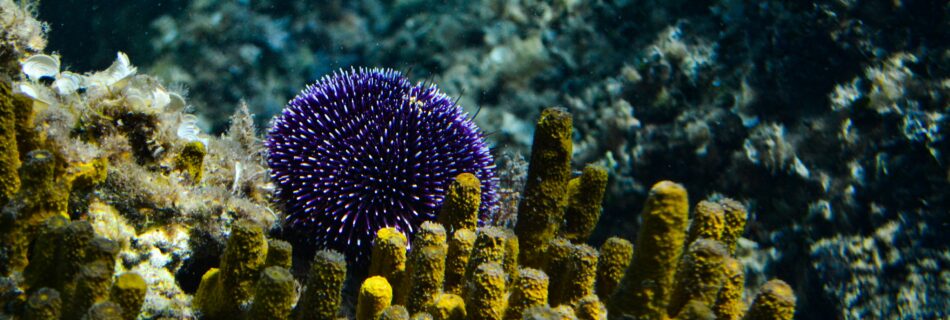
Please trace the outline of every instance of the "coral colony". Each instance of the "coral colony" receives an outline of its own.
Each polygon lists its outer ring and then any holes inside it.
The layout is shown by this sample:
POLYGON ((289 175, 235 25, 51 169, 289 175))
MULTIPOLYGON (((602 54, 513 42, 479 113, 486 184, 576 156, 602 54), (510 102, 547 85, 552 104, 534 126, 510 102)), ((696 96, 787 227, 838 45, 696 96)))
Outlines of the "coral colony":
POLYGON ((310 86, 289 103, 272 127, 266 144, 269 149, 268 162, 272 176, 278 185, 277 196, 285 202, 287 228, 297 237, 321 247, 342 251, 353 261, 367 257, 376 231, 391 226, 408 235, 412 235, 422 222, 434 220, 446 190, 454 178, 461 173, 471 173, 481 182, 481 212, 487 211, 496 200, 494 163, 481 131, 453 101, 434 86, 413 85, 399 72, 386 69, 359 69, 335 73, 310 86))

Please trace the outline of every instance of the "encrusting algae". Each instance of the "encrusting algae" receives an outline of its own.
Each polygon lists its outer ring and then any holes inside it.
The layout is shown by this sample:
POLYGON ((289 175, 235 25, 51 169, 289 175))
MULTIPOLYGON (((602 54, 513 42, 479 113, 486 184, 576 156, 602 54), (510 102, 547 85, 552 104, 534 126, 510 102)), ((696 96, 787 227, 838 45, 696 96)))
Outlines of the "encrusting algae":
MULTIPOLYGON (((452 178, 437 218, 412 231, 382 228, 375 234, 367 275, 348 268, 344 254, 326 249, 302 260, 289 243, 272 237, 280 209, 269 198, 273 188, 262 160, 262 149, 245 108, 239 111, 229 134, 218 138, 202 135, 184 109, 185 98, 146 75, 139 75, 122 53, 108 70, 76 76, 91 82, 82 93, 60 91, 18 74, 7 74, 0 83, 0 196, 0 275, 14 283, 19 293, 12 298, 0 297, 1 315, 25 319, 101 319, 176 318, 231 319, 424 319, 447 320, 482 319, 704 319, 711 315, 724 319, 792 319, 796 300, 791 288, 779 279, 766 282, 747 309, 743 300, 745 276, 742 264, 734 256, 748 216, 743 204, 733 200, 701 201, 691 215, 686 188, 667 180, 653 185, 640 216, 642 223, 634 243, 619 237, 609 238, 598 250, 586 244, 599 220, 609 173, 601 166, 587 166, 578 177, 572 177, 572 115, 560 108, 544 109, 537 124, 527 181, 514 228, 478 224, 482 184, 474 174, 464 173, 452 178)), ((28 57, 39 53, 18 51, 16 56, 28 57)), ((64 71, 52 78, 65 79, 64 71)))

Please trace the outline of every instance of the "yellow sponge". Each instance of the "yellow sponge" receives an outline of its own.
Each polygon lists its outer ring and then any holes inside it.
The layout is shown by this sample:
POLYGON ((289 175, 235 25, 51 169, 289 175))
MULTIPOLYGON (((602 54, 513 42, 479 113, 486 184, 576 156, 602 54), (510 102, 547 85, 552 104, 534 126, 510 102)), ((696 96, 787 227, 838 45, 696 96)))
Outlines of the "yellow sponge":
POLYGON ((356 312, 356 320, 377 320, 384 310, 391 305, 393 297, 393 290, 386 278, 379 276, 373 276, 366 279, 361 286, 359 293, 356 312))
POLYGON ((677 264, 681 256, 685 239, 685 229, 688 216, 688 201, 686 189, 674 182, 663 181, 654 185, 651 189, 641 215, 642 220, 631 264, 617 290, 608 302, 608 309, 612 317, 622 317, 627 316, 635 318, 661 319, 667 315, 667 308, 673 287, 673 279, 677 264))
POLYGON ((128 272, 122 274, 115 279, 110 294, 110 300, 121 306, 123 311, 122 318, 128 320, 136 319, 144 302, 145 296, 147 292, 147 285, 143 278, 137 273, 128 272))
POLYGON ((795 310, 796 300, 794 293, 790 286, 783 281, 775 279, 767 282, 761 287, 744 318, 748 320, 789 320, 793 318, 795 310))
POLYGON ((460 229, 455 231, 450 240, 446 262, 446 269, 443 289, 446 293, 461 294, 463 289, 465 276, 467 268, 476 238, 475 233, 470 229, 460 229))
POLYGON ((438 220, 448 231, 453 232, 460 229, 475 229, 477 226, 479 209, 481 204, 481 186, 480 182, 476 176, 470 173, 462 173, 455 178, 446 191, 444 200, 438 216, 438 220))
POLYGON ((572 153, 572 117, 566 110, 555 108, 543 109, 535 131, 528 173, 523 196, 518 208, 518 219, 515 230, 522 248, 519 259, 521 265, 534 268, 541 268, 548 245, 557 233, 562 221, 567 198, 567 189, 571 173, 570 165, 572 153))
POLYGON ((607 172, 602 166, 588 165, 584 170, 581 176, 570 181, 568 188, 568 202, 564 216, 564 223, 560 231, 560 236, 576 243, 586 242, 588 238, 598 223, 601 213, 601 208, 608 177, 607 172))
POLYGON ((378 275, 386 278, 388 283, 393 285, 395 289, 393 303, 400 304, 405 303, 405 291, 400 292, 399 289, 403 288, 406 280, 407 257, 406 253, 408 240, 403 233, 394 228, 389 227, 378 230, 376 239, 373 246, 370 264, 369 275, 378 275))
POLYGON ((470 279, 470 290, 468 290, 466 302, 466 311, 470 320, 498 320, 502 319, 506 305, 505 294, 506 296, 505 274, 500 264, 493 262, 488 262, 478 266, 470 279))
POLYGON ((604 297, 604 302, 611 296, 618 286, 630 262, 633 252, 633 245, 628 241, 624 239, 616 237, 610 237, 601 247, 597 266, 596 293, 599 297, 604 297))
POLYGON ((298 319, 305 320, 333 319, 336 315, 342 299, 341 293, 346 273, 346 264, 344 255, 336 251, 328 250, 317 251, 313 259, 306 284, 306 288, 296 308, 298 319))
POLYGON ((459 295, 448 293, 443 293, 435 296, 435 298, 431 301, 427 307, 428 313, 432 315, 434 320, 463 320, 467 318, 467 315, 464 301, 459 295))
POLYGON ((249 319, 266 319, 283 320, 288 319, 292 310, 295 294, 295 280, 288 270, 279 266, 272 266, 265 269, 261 272, 260 279, 256 282, 253 302, 249 314, 249 319))
POLYGON ((724 209, 720 204, 704 200, 699 202, 695 208, 693 218, 690 224, 688 236, 686 244, 690 244, 697 239, 702 238, 713 240, 720 240, 724 229, 724 209))
POLYGON ((736 259, 729 257, 723 262, 724 276, 722 285, 713 308, 718 320, 737 320, 741 319, 745 308, 742 298, 745 283, 743 265, 736 259))
POLYGON ((718 293, 721 287, 725 268, 723 264, 727 256, 725 247, 718 241, 701 238, 690 244, 688 252, 682 262, 676 276, 675 287, 668 308, 668 314, 678 314, 680 309, 691 300, 697 300, 708 306, 712 306, 715 302, 718 293))
POLYGON ((512 320, 522 319, 524 310, 536 306, 543 306, 548 304, 548 292, 549 278, 545 273, 539 270, 528 268, 519 269, 519 275, 513 285, 512 291, 508 301, 508 307, 505 313, 505 319, 512 320))

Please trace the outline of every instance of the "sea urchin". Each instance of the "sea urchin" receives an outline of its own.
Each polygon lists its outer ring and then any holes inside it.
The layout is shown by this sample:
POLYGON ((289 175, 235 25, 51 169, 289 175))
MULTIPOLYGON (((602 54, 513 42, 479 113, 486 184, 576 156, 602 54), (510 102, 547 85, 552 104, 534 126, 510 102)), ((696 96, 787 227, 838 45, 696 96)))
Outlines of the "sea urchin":
POLYGON ((293 99, 273 123, 266 144, 269 150, 267 161, 278 187, 277 194, 286 207, 285 230, 289 231, 292 240, 319 248, 329 248, 345 252, 350 261, 359 261, 368 254, 376 231, 385 227, 394 227, 410 236, 421 223, 435 218, 448 185, 459 174, 467 172, 476 175, 482 183, 482 215, 496 202, 494 163, 481 131, 461 108, 434 85, 411 84, 400 72, 388 69, 361 69, 342 70, 326 76, 293 99))

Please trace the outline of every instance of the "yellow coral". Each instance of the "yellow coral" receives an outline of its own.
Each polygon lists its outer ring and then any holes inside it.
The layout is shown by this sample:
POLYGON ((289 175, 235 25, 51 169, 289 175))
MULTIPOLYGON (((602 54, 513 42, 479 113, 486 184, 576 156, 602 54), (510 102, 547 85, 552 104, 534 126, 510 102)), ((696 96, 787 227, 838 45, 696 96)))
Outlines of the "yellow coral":
POLYGON ((688 216, 688 200, 686 191, 681 185, 668 181, 662 181, 652 187, 641 215, 642 222, 631 264, 627 270, 620 286, 608 302, 608 308, 613 317, 631 316, 635 318, 660 319, 666 316, 666 312, 673 286, 673 278, 677 263, 681 257, 685 236, 685 226, 688 216))
POLYGON ((438 216, 439 222, 451 232, 460 229, 475 229, 477 226, 479 209, 481 204, 481 186, 480 182, 476 176, 470 173, 462 173, 455 178, 446 191, 444 200, 438 216))
POLYGON ((714 313, 706 304, 701 301, 697 300, 690 300, 682 309, 673 319, 676 320, 715 320, 717 319, 714 313))
POLYGON ((10 84, 5 81, 0 81, 0 203, 5 203, 15 195, 20 187, 20 179, 17 171, 20 165, 19 152, 17 145, 16 132, 16 106, 11 89, 10 84))
POLYGON ((396 229, 391 227, 379 229, 372 249, 369 273, 369 275, 377 275, 385 277, 389 283, 395 287, 393 303, 397 304, 404 304, 406 300, 406 291, 402 289, 406 280, 407 257, 406 253, 407 243, 407 239, 405 235, 396 229))
POLYGON ((271 266, 265 268, 256 284, 253 302, 249 314, 249 319, 270 319, 279 320, 288 319, 292 310, 293 303, 295 292, 295 282, 293 277, 288 270, 280 266, 271 266))
POLYGON ((727 247, 727 252, 731 255, 735 254, 736 247, 738 240, 744 231, 745 226, 748 216, 746 209, 742 204, 737 201, 728 198, 720 201, 720 203, 724 210, 724 230, 722 234, 722 241, 727 247))
POLYGON ((112 287, 110 294, 110 300, 121 306, 123 311, 122 318, 128 320, 136 319, 144 301, 147 290, 147 285, 143 278, 138 273, 124 273, 116 278, 115 282, 112 287))
POLYGON ((519 269, 519 275, 513 285, 512 292, 508 301, 508 307, 505 313, 505 319, 511 320, 522 319, 524 310, 536 306, 543 306, 548 304, 548 294, 549 278, 545 273, 539 270, 528 268, 519 269))
POLYGON ((505 297, 506 293, 505 274, 501 265, 495 262, 482 263, 478 266, 470 279, 470 286, 465 304, 467 314, 470 320, 499 320, 503 318, 506 302, 505 297))
POLYGON ((605 301, 611 296, 618 286, 628 267, 633 254, 633 245, 628 241, 624 239, 616 237, 610 237, 601 247, 598 261, 596 285, 596 294, 605 301))
POLYGON ((59 292, 53 289, 43 287, 31 294, 24 309, 24 320, 36 320, 59 319, 61 314, 62 301, 59 292))
POLYGON ((572 179, 568 186, 568 202, 564 216, 564 222, 559 235, 573 242, 585 242, 593 231, 600 217, 603 198, 607 183, 608 176, 606 170, 601 166, 587 165, 580 177, 572 179))
POLYGON ((434 320, 464 320, 467 316, 464 300, 459 295, 448 293, 443 293, 435 296, 435 298, 431 301, 427 307, 428 313, 432 315, 434 320))
POLYGON ((569 256, 573 249, 573 245, 565 239, 561 238, 557 238, 551 241, 545 260, 543 270, 549 277, 549 290, 548 299, 551 305, 559 305, 562 301, 562 295, 566 282, 569 281, 569 256))
POLYGON ((783 281, 775 279, 767 282, 761 287, 752 304, 743 319, 750 320, 789 320, 793 318, 795 311, 796 299, 793 291, 789 285, 783 281))
POLYGON ((359 292, 356 313, 356 320, 374 320, 378 319, 382 312, 392 303, 393 295, 393 290, 386 278, 379 276, 373 276, 364 280, 359 292))
POLYGON ((186 144, 182 149, 176 158, 176 166, 181 170, 185 171, 191 180, 196 183, 201 181, 203 166, 203 161, 207 152, 204 143, 197 141, 193 141, 186 144))
POLYGON ((687 241, 687 244, 691 243, 697 239, 702 238, 720 241, 724 228, 724 209, 720 204, 704 200, 699 202, 695 208, 693 218, 690 224, 687 241))
POLYGON ((346 266, 345 257, 339 252, 327 250, 323 250, 316 253, 311 264, 309 275, 306 285, 306 290, 303 294, 296 310, 299 319, 305 320, 332 319, 337 313, 341 300, 341 293, 346 273, 346 266))
POLYGON ((278 266, 289 269, 292 264, 292 246, 286 241, 274 239, 267 239, 267 255, 265 259, 265 266, 278 266))
POLYGON ((267 244, 261 227, 249 220, 242 220, 233 224, 230 236, 221 259, 220 269, 211 269, 203 276, 195 300, 195 306, 209 317, 222 318, 234 315, 238 312, 238 306, 248 301, 251 297, 255 281, 259 278, 260 271, 264 266, 267 253, 267 244))
POLYGON ((573 305, 583 298, 594 293, 594 283, 596 279, 596 268, 598 261, 598 252, 589 246, 583 244, 572 246, 567 258, 568 262, 568 274, 561 291, 561 299, 560 303, 573 305))
POLYGON ((607 312, 606 308, 596 295, 588 295, 577 302, 575 306, 575 314, 578 320, 607 320, 607 312))
POLYGON ((470 229, 460 229, 455 231, 449 243, 446 264, 446 270, 443 290, 448 293, 461 294, 464 283, 465 274, 476 239, 475 233, 470 229))
MULTIPOLYGON (((50 152, 43 150, 36 150, 28 154, 19 173, 19 178, 23 183, 23 187, 3 209, 8 214, 7 218, 0 221, 0 244, 7 253, 5 257, 6 261, 0 261, 0 273, 7 273, 14 270, 22 270, 28 263, 27 254, 28 248, 40 228, 45 221, 56 216, 68 217, 66 213, 68 198, 68 190, 55 182, 55 159, 50 152)), ((74 267, 72 275, 79 269, 74 267)))
POLYGON ((562 109, 548 108, 543 111, 536 127, 528 173, 523 198, 519 204, 518 211, 519 217, 515 229, 522 247, 519 260, 522 265, 537 268, 542 266, 549 242, 553 239, 561 223, 566 202, 568 184, 571 172, 570 163, 572 152, 572 116, 562 109))
POLYGON ((724 279, 720 290, 713 308, 718 320, 738 320, 742 318, 744 307, 742 296, 745 282, 743 265, 736 259, 730 257, 725 259, 723 264, 724 272, 724 279))
POLYGON ((442 224, 430 221, 427 221, 422 223, 417 231, 415 232, 414 237, 411 243, 413 247, 423 247, 436 245, 439 246, 446 246, 446 230, 442 224))
POLYGON ((466 279, 471 279, 479 265, 486 263, 497 263, 501 266, 504 262, 505 254, 505 244, 507 236, 505 230, 498 227, 488 226, 479 228, 472 252, 469 261, 466 273, 466 279))
POLYGON ((123 310, 121 306, 111 301, 103 301, 95 304, 87 310, 82 318, 84 320, 119 320, 123 319, 123 310))
POLYGON ((419 248, 414 248, 411 257, 411 267, 409 291, 407 307, 410 313, 414 313, 423 311, 426 304, 440 292, 443 285, 445 270, 445 261, 447 248, 443 245, 431 245, 419 248))
POLYGON ((101 262, 97 262, 83 266, 76 279, 75 289, 67 291, 66 307, 63 316, 63 320, 77 320, 91 307, 95 304, 108 298, 109 292, 109 286, 112 279, 113 271, 111 266, 107 266, 101 262))
POLYGON ((721 286, 725 269, 723 264, 727 256, 725 247, 719 241, 701 238, 692 243, 677 272, 674 290, 668 308, 668 313, 672 315, 678 314, 680 309, 693 299, 707 306, 713 306, 721 286))

